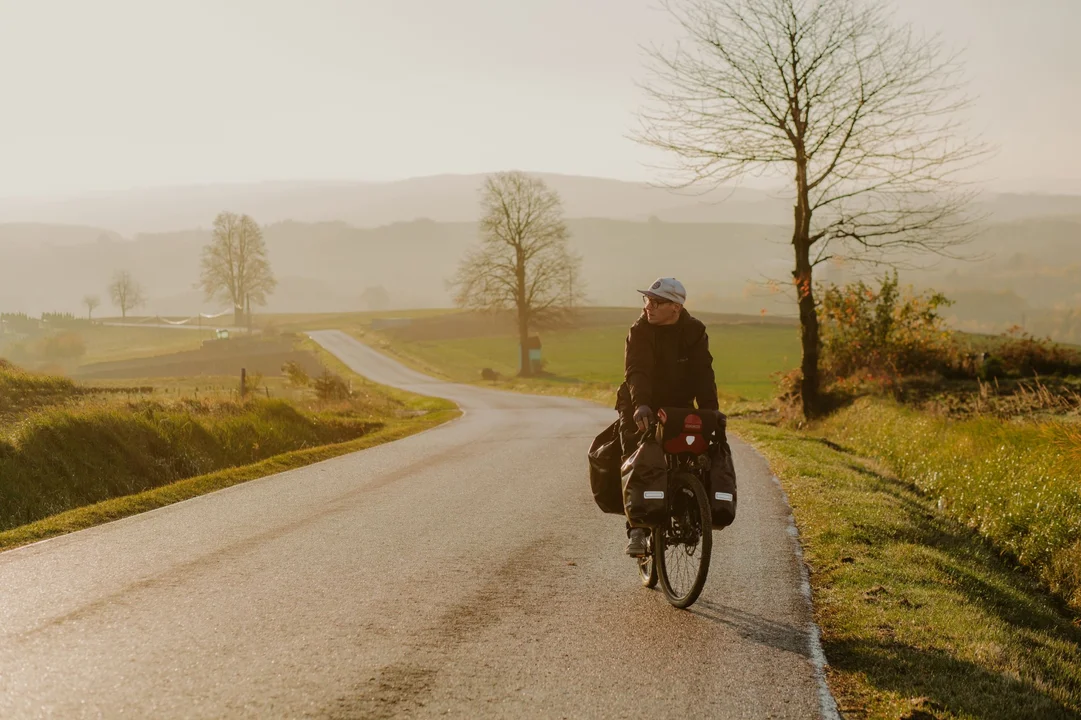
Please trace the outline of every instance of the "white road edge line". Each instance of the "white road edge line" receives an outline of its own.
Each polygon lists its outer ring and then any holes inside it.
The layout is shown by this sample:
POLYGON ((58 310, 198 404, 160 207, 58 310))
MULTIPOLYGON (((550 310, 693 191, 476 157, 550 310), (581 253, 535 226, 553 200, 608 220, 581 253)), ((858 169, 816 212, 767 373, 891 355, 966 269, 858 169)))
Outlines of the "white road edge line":
MULTIPOLYGON (((808 569, 805 563, 798 529, 795 523, 794 516, 788 497, 778 477, 771 472, 771 477, 780 492, 788 512, 788 526, 786 530, 792 541, 795 554, 799 563, 801 579, 801 592, 812 615, 808 628, 808 647, 814 671, 821 716, 825 720, 842 720, 837 705, 828 687, 825 670, 828 664, 821 642, 821 632, 813 618, 813 603, 808 569)), ((768 460, 749 443, 745 443, 760 459, 768 465, 768 460)))

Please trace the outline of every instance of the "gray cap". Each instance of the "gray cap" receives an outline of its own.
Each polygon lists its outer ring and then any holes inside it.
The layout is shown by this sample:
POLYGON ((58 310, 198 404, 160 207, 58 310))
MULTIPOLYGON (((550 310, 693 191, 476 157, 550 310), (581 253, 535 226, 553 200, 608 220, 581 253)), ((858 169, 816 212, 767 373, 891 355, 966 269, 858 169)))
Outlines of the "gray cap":
POLYGON ((686 299, 686 291, 683 285, 677 279, 668 277, 669 278, 659 278, 652 284, 648 290, 637 291, 647 296, 671 301, 683 305, 686 299))

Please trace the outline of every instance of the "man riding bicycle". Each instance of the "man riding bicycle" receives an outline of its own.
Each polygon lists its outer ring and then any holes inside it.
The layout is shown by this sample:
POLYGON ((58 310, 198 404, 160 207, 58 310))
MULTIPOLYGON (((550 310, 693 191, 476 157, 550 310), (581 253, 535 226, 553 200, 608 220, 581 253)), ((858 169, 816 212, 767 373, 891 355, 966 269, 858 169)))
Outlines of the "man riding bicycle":
MULTIPOLYGON (((643 433, 653 419, 653 410, 664 406, 693 408, 719 410, 717 390, 705 325, 690 315, 684 307, 686 292, 684 286, 674 278, 659 278, 646 290, 638 290, 643 295, 644 313, 630 328, 625 345, 625 379, 617 393, 616 409, 619 413, 619 433, 624 461, 633 453, 643 433)), ((631 527, 628 521, 627 555, 638 557, 646 555, 649 528, 631 527)))

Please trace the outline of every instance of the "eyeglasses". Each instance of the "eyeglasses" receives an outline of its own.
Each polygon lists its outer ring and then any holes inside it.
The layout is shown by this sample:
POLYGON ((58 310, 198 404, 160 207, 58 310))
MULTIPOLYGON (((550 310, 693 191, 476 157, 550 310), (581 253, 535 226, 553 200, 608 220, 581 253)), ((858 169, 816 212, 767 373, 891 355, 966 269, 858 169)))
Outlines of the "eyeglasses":
POLYGON ((659 307, 673 303, 673 301, 665 299, 661 299, 647 296, 643 296, 643 301, 645 306, 659 307))

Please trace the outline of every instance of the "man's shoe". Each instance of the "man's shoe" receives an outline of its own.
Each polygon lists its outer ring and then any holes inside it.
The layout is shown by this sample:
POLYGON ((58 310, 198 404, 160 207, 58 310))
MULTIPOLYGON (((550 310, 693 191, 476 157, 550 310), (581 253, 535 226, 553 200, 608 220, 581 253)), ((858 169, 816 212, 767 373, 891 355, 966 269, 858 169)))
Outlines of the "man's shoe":
POLYGON ((626 550, 626 554, 633 557, 642 557, 648 554, 647 541, 649 531, 645 528, 633 528, 628 531, 629 538, 626 550))

